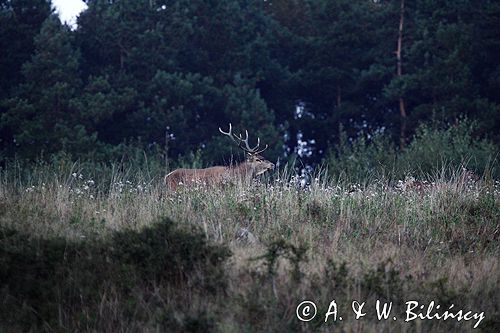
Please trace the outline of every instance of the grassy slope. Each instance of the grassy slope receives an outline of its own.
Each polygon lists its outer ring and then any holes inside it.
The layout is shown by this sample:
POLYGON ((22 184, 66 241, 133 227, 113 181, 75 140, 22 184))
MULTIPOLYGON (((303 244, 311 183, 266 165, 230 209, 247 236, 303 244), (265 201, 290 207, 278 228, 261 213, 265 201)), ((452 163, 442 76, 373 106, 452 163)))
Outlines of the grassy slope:
MULTIPOLYGON (((27 270, 48 269, 56 274, 54 280, 42 274, 35 279, 56 282, 42 286, 54 291, 43 297, 32 293, 24 294, 25 283, 15 284, 10 276, 3 276, 1 294, 4 309, 9 308, 9 318, 0 318, 0 328, 66 331, 82 330, 113 331, 202 331, 211 330, 227 332, 335 330, 356 331, 447 331, 451 329, 472 330, 473 322, 414 321, 404 324, 402 311, 406 300, 436 301, 446 308, 453 302, 456 308, 485 312, 486 319, 478 326, 484 331, 499 331, 499 257, 500 185, 492 181, 473 182, 460 172, 451 180, 439 179, 421 189, 410 181, 395 187, 378 181, 368 187, 317 180, 308 189, 301 189, 286 177, 272 179, 268 184, 240 185, 223 189, 189 189, 176 194, 165 193, 160 182, 139 176, 116 173, 109 179, 91 179, 78 173, 39 173, 24 181, 3 172, 0 190, 0 221, 4 244, 1 248, 0 263, 27 270), (230 247, 232 256, 212 266, 196 265, 190 273, 175 279, 161 277, 170 266, 166 265, 157 276, 147 276, 143 263, 162 259, 163 245, 152 245, 138 255, 116 256, 116 233, 131 229, 141 231, 162 218, 167 216, 181 227, 196 225, 207 243, 230 247), (372 310, 363 320, 355 321, 349 309, 352 299, 366 301, 371 309, 376 299, 394 302, 399 321, 377 321, 372 310), (318 306, 318 317, 310 323, 300 323, 295 316, 295 307, 304 299, 314 300, 318 306), (60 245, 43 243, 57 238, 62 245, 61 253, 55 251, 54 261, 38 267, 38 259, 19 259, 20 253, 48 253, 60 245), (342 323, 321 323, 331 299, 336 301, 345 317, 342 323), (255 244, 243 244, 233 236, 241 227, 247 228, 260 240, 255 244), (85 272, 95 277, 80 284, 74 277, 85 272), (132 278, 124 285, 123 267, 130 268, 132 278), (86 287, 96 291, 85 294, 86 287), (107 260, 88 259, 101 256, 107 260)), ((179 257, 194 240, 181 234, 179 257)), ((150 238, 130 236, 130 244, 150 238)), ((200 256, 211 251, 200 245, 200 256)), ((187 264, 179 258, 180 272, 187 264)))

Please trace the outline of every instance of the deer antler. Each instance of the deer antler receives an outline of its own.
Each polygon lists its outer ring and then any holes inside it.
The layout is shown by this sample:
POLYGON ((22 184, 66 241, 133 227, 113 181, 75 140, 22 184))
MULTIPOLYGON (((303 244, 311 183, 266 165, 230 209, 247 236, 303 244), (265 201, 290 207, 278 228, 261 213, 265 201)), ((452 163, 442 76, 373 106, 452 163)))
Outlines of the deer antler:
POLYGON ((251 148, 249 145, 248 141, 249 137, 248 132, 249 131, 245 130, 245 139, 243 139, 242 134, 236 135, 232 133, 232 126, 230 122, 229 125, 229 132, 224 132, 219 126, 219 131, 223 134, 228 136, 234 141, 238 144, 239 148, 240 148, 251 155, 256 155, 261 153, 268 148, 267 144, 263 149, 259 150, 258 149, 260 145, 260 139, 258 136, 257 140, 257 144, 255 147, 251 148), (242 147, 242 143, 244 143, 246 147, 242 147))

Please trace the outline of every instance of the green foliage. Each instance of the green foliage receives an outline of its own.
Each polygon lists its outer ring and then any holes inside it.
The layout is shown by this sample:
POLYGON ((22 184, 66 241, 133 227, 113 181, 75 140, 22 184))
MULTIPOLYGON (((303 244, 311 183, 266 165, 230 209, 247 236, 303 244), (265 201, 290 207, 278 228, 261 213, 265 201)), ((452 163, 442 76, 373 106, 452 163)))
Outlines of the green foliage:
POLYGON ((2 73, 0 83, 0 99, 6 98, 9 94, 22 80, 21 70, 22 66, 25 62, 29 61, 34 51, 34 46, 33 37, 37 35, 43 23, 52 12, 50 1, 40 0, 0 0, 0 48, 2 52, 0 59, 0 73, 2 73))
MULTIPOLYGON (((141 286, 161 286, 161 293, 168 292, 168 288, 186 288, 193 283, 192 289, 212 292, 224 287, 224 279, 223 264, 230 255, 229 250, 224 246, 208 244, 204 234, 197 230, 180 228, 168 219, 164 219, 139 231, 127 230, 116 232, 106 239, 93 238, 73 241, 61 238, 39 239, 2 226, 0 233, 0 262, 2 266, 0 277, 2 300, 0 319, 0 328, 8 330, 46 330, 50 328, 63 327, 62 318, 58 317, 58 310, 61 306, 66 308, 66 314, 77 321, 87 313, 87 328, 96 327, 99 308, 99 300, 107 293, 119 292, 117 300, 124 306, 120 311, 124 311, 138 301, 130 291, 141 286)), ((189 327, 199 324, 188 318, 183 325, 189 327)))
POLYGON ((73 49, 69 29, 63 27, 56 16, 50 16, 41 27, 40 33, 35 39, 35 52, 30 61, 23 66, 23 72, 26 82, 19 87, 13 98, 6 100, 3 105, 7 110, 2 116, 0 126, 12 134, 12 139, 15 143, 13 151, 24 156, 35 157, 39 155, 61 151, 78 152, 93 145, 97 135, 87 132, 82 122, 84 114, 78 112, 77 90, 81 88, 81 81, 78 74, 80 57, 78 52, 73 49))
POLYGON ((409 175, 421 177, 428 177, 432 175, 441 175, 444 171, 449 177, 453 171, 461 167, 465 167, 480 175, 487 173, 492 173, 497 177, 499 170, 492 168, 499 152, 497 147, 487 140, 476 139, 473 134, 476 128, 474 123, 466 120, 462 120, 451 126, 440 126, 438 122, 430 125, 424 124, 418 128, 410 144, 402 151, 398 150, 383 133, 376 133, 368 140, 364 134, 349 142, 344 135, 336 151, 331 151, 325 161, 332 176, 355 181, 395 177, 402 180, 409 175))
MULTIPOLYGON (((418 129, 413 140, 404 152, 400 154, 400 160, 402 164, 406 166, 407 170, 414 170, 419 174, 433 174, 445 169, 448 167, 455 170, 460 166, 464 166, 481 175, 488 171, 494 165, 499 153, 498 148, 490 142, 486 140, 482 140, 474 138, 474 132, 477 128, 476 124, 465 119, 445 128, 440 128, 436 125, 432 126, 424 125, 418 129)), ((494 170, 497 174, 500 170, 494 170)))
MULTIPOLYGON (((119 232, 113 235, 110 244, 106 244, 110 249, 110 261, 119 263, 123 267, 131 267, 139 279, 157 281, 167 281, 181 284, 189 279, 197 270, 206 271, 210 268, 218 268, 228 258, 230 254, 227 248, 208 244, 203 233, 196 229, 188 230, 179 229, 170 221, 166 219, 139 232, 130 230, 119 232)), ((131 273, 125 271, 124 277, 131 273)))
POLYGON ((336 152, 330 151, 329 156, 325 161, 332 176, 348 180, 357 180, 357 181, 380 177, 395 169, 396 162, 396 150, 390 140, 382 133, 377 133, 372 136, 369 142, 364 134, 349 142, 347 135, 343 132, 340 143, 336 152))
MULTIPOLYGON (((305 164, 318 164, 337 145, 346 146, 346 138, 366 137, 353 141, 354 153, 344 149, 350 157, 341 158, 339 168, 361 173, 379 174, 396 167, 391 142, 400 135, 399 97, 404 99, 408 115, 405 139, 423 136, 417 129, 431 119, 452 123, 464 115, 476 122, 477 128, 473 134, 498 144, 500 118, 498 94, 497 27, 498 3, 490 1, 413 1, 405 4, 402 52, 402 75, 397 75, 394 52, 398 34, 401 1, 330 0, 274 1, 223 0, 211 3, 201 0, 155 1, 85 1, 89 8, 80 14, 75 31, 61 24, 46 0, 2 0, 0 4, 0 72, 0 152, 2 159, 48 160, 54 155, 63 154, 72 158, 115 161, 142 150, 151 159, 168 162, 169 167, 181 164, 193 154, 199 154, 203 166, 232 159, 233 151, 217 130, 231 121, 237 131, 247 130, 269 147, 265 157, 272 160, 299 152, 298 137, 312 145, 312 156, 302 156, 305 164), (382 131, 389 139, 368 135, 382 131), (388 147, 388 152, 380 151, 382 146, 388 147)), ((485 163, 478 160, 478 170, 485 163)))
POLYGON ((270 243, 267 247, 266 253, 258 259, 264 259, 265 265, 267 268, 267 275, 272 278, 277 274, 278 264, 280 257, 286 258, 290 263, 292 265, 291 274, 293 281, 300 282, 302 275, 300 268, 301 263, 307 261, 307 256, 306 256, 308 248, 306 245, 302 245, 296 246, 283 239, 279 239, 270 243))

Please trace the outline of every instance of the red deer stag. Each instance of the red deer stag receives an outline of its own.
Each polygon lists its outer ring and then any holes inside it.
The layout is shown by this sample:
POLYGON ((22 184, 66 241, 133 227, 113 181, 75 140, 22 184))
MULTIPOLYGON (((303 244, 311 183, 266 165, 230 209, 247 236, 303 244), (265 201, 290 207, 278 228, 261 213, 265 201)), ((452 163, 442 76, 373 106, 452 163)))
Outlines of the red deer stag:
POLYGON ((254 177, 262 174, 269 170, 274 168, 274 164, 263 158, 260 154, 268 147, 267 145, 262 149, 259 150, 261 140, 257 137, 257 145, 251 149, 248 142, 248 130, 244 139, 242 135, 236 135, 232 133, 232 127, 229 123, 229 131, 225 132, 219 127, 219 131, 223 134, 228 136, 239 145, 237 146, 247 153, 247 160, 235 166, 217 166, 201 169, 188 169, 182 168, 174 170, 165 176, 165 183, 168 189, 176 190, 179 185, 190 186, 195 184, 212 185, 216 185, 228 182, 242 182, 250 180, 254 177))

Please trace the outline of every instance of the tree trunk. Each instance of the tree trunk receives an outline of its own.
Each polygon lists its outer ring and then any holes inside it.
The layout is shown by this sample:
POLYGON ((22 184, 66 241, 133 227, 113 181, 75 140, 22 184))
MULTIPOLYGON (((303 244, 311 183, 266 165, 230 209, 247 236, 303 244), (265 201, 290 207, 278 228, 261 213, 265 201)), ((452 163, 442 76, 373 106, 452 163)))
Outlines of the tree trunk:
POLYGON ((338 83, 337 88, 337 98, 336 100, 338 109, 341 105, 341 87, 338 83))
MULTIPOLYGON (((398 33, 398 38, 396 55, 397 59, 397 77, 401 79, 402 73, 402 43, 403 35, 404 15, 405 1, 401 0, 400 11, 400 19, 398 33)), ((403 149, 405 145, 406 137, 406 127, 407 117, 405 101, 402 95, 399 98, 400 122, 401 120, 400 129, 400 148, 403 149)))

